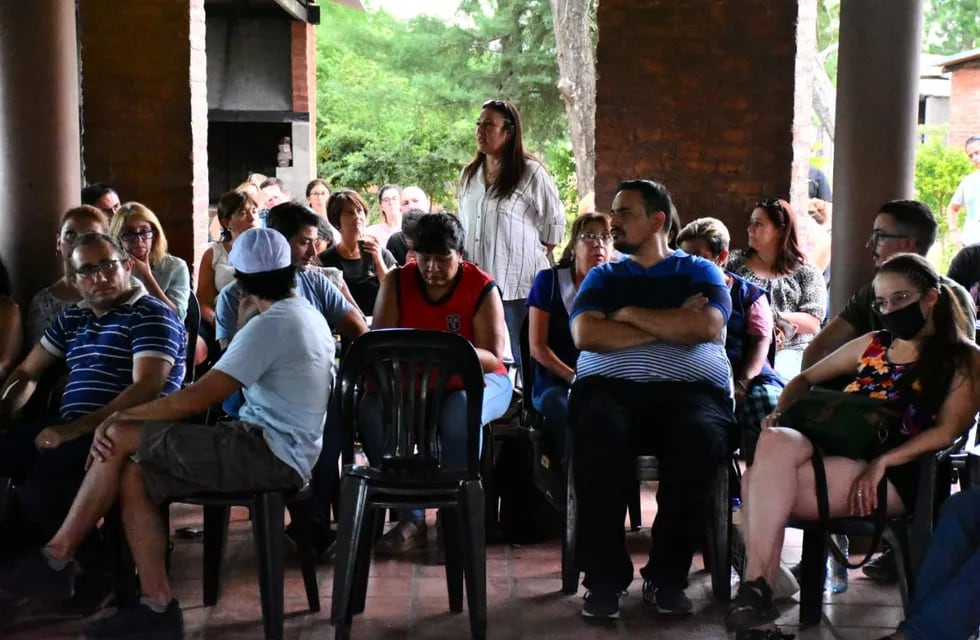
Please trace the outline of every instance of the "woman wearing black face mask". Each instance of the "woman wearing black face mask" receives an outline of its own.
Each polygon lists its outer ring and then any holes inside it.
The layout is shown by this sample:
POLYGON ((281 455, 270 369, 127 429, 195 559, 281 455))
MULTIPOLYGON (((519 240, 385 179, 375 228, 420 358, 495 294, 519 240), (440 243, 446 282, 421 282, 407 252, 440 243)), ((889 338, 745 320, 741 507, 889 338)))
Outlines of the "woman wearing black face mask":
POLYGON ((798 431, 778 426, 781 414, 813 386, 850 373, 854 378, 844 391, 890 401, 902 412, 902 420, 867 461, 829 455, 824 458, 830 517, 871 514, 876 506, 879 480, 887 479, 887 512, 891 515, 912 510, 918 475, 916 461, 922 454, 946 447, 969 428, 980 406, 980 349, 959 331, 963 312, 949 288, 941 284, 937 273, 923 257, 911 254, 898 254, 883 264, 874 279, 875 307, 885 329, 858 337, 792 379, 781 395, 776 408, 763 422, 753 467, 742 478, 746 527, 747 569, 726 621, 737 632, 736 639, 778 639, 784 637, 772 623, 779 614, 773 606, 771 588, 777 576, 784 529, 788 517, 814 519, 818 517, 810 440, 798 431))

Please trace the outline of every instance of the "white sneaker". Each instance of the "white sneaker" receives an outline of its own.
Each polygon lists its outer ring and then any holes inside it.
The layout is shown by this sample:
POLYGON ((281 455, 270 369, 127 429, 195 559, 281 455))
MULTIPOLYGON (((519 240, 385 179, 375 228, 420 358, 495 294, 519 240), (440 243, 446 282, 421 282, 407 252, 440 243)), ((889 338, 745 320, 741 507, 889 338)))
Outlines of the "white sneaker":
POLYGON ((791 571, 784 564, 780 563, 779 570, 775 585, 773 589, 773 600, 787 599, 799 592, 800 588, 798 581, 791 571))

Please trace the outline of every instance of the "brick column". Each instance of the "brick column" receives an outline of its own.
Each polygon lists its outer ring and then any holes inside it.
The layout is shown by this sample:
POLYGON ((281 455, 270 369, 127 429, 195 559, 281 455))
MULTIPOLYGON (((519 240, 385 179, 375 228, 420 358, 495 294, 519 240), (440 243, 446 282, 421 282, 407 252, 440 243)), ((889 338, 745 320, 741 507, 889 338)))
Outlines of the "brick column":
POLYGON ((61 274, 59 262, 55 256, 55 241, 61 214, 79 202, 80 170, 78 103, 78 75, 75 10, 74 3, 61 0, 32 0, 28 2, 0 1, 0 254, 10 274, 16 298, 24 305, 36 291, 57 279, 61 274))
POLYGON ((81 28, 83 131, 83 160, 86 179, 113 183, 123 200, 141 201, 162 219, 172 253, 188 261, 193 271, 206 239, 208 185, 205 26, 204 0, 142 0, 138 2, 119 2, 115 0, 79 0, 81 28))
POLYGON ((832 251, 831 312, 837 314, 853 293, 873 276, 873 262, 865 245, 880 205, 886 201, 913 197, 914 161, 917 146, 916 127, 918 103, 918 64, 922 17, 921 0, 843 0, 841 6, 839 62, 834 160, 834 217, 832 251))
POLYGON ((952 67, 951 80, 948 145, 962 149, 967 139, 972 135, 980 135, 980 58, 952 67))
POLYGON ((596 209, 608 210, 617 180, 638 177, 660 179, 670 188, 683 221, 708 215, 722 219, 730 227, 734 246, 745 246, 749 208, 760 195, 788 195, 793 157, 792 140, 797 9, 796 2, 759 0, 602 0, 598 7, 596 154, 596 209))

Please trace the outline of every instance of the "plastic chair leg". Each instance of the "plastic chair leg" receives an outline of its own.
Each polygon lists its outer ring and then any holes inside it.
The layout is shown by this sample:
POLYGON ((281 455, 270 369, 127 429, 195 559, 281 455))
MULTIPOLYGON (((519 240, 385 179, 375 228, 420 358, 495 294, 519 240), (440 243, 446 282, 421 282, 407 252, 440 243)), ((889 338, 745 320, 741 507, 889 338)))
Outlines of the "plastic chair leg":
POLYGON ((135 606, 139 603, 139 584, 130 548, 126 539, 119 509, 115 507, 106 515, 102 530, 111 551, 112 558, 115 595, 119 608, 123 608, 135 606))
POLYGON ((445 569, 450 612, 459 613, 463 612, 463 584, 464 580, 463 543, 463 527, 460 520, 464 517, 461 508, 453 509, 439 509, 439 523, 441 527, 441 534, 445 552, 445 569))
POLYGON ((332 596, 331 623, 335 625, 336 638, 349 638, 353 614, 352 599, 360 546, 364 543, 364 530, 373 534, 373 521, 366 527, 365 516, 368 488, 366 482, 357 478, 346 476, 341 479, 341 509, 338 527, 337 547, 332 596))
POLYGON ((706 548, 710 548, 710 554, 712 561, 709 566, 711 573, 712 589, 714 600, 727 603, 731 598, 731 522, 729 465, 727 462, 718 468, 712 498, 711 511, 708 515, 708 532, 706 548))
POLYGON ((253 534, 256 543, 259 566, 260 597, 262 606, 263 624, 266 640, 281 640, 283 636, 284 612, 284 527, 285 506, 283 492, 267 492, 259 494, 256 500, 255 511, 252 518, 253 534))
POLYGON ((800 600, 800 627, 816 626, 820 623, 822 612, 823 589, 826 575, 826 565, 827 543, 825 532, 817 528, 808 528, 804 530, 802 556, 802 574, 800 600))
POLYGON ((203 600, 205 606, 213 606, 217 604, 220 590, 220 581, 223 559, 227 536, 230 512, 230 506, 204 506, 204 540, 203 563, 204 576, 203 581, 203 600))
POLYGON ((627 494, 627 504, 631 531, 638 531, 642 529, 641 498, 641 485, 638 480, 637 482, 631 482, 627 494))
POLYGON ((910 547, 907 530, 894 530, 889 527, 885 529, 883 536, 893 549, 896 565, 896 570, 903 607, 906 618, 911 615, 911 597, 917 575, 915 564, 911 557, 912 553, 910 547))
POLYGON ((578 591, 579 574, 575 562, 575 544, 577 520, 577 508, 576 495, 574 487, 572 462, 570 458, 566 463, 565 522, 562 538, 561 568, 562 576, 562 591, 566 594, 574 594, 578 591))
POLYGON ((485 524, 481 521, 484 510, 484 497, 481 483, 477 480, 471 480, 463 483, 461 500, 462 504, 459 513, 464 542, 463 549, 464 579, 465 579, 470 618, 471 638, 485 640, 487 633, 486 545, 485 524))
POLYGON ((313 545, 312 532, 313 527, 310 500, 306 499, 291 504, 292 525, 306 594, 310 611, 316 612, 320 610, 319 589, 316 568, 316 553, 313 545))

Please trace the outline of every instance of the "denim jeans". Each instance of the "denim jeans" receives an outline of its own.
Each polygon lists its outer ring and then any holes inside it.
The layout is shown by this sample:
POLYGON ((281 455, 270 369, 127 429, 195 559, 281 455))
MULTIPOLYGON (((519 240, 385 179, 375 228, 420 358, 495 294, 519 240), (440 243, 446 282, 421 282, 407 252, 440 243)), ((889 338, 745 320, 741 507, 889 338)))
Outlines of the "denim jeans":
POLYGON ((945 504, 923 560, 921 572, 914 586, 911 617, 899 626, 899 630, 914 640, 963 640, 976 631, 980 623, 980 486, 954 495, 945 504))
MULTIPOLYGON (((445 396, 441 410, 440 427, 440 445, 443 465, 448 468, 463 468, 467 465, 466 429, 466 391, 454 391, 445 396)), ((367 457, 374 464, 378 463, 382 454, 383 429, 380 403, 376 396, 368 395, 363 399, 360 410, 359 434, 367 457)), ((480 425, 484 425, 503 415, 509 406, 513 391, 509 377, 505 374, 492 373, 486 374, 480 425)), ((399 521, 416 521, 424 518, 424 509, 402 510, 399 514, 399 521)), ((480 446, 482 451, 482 432, 480 446)))
POLYGON ((550 447, 559 460, 564 459, 566 444, 566 435, 568 423, 568 410, 569 388, 563 385, 556 384, 545 387, 541 392, 532 395, 532 405, 544 418, 543 430, 547 438, 550 447))
POLYGON ((522 365, 520 351, 520 329, 522 324, 528 313, 525 299, 503 301, 505 323, 507 328, 513 360, 518 374, 518 380, 523 380, 522 373, 522 365))

